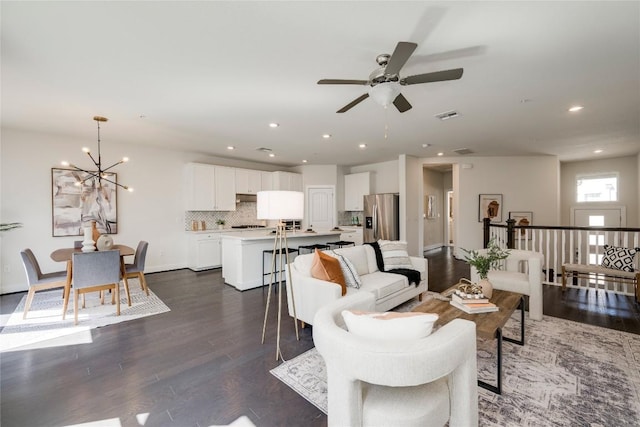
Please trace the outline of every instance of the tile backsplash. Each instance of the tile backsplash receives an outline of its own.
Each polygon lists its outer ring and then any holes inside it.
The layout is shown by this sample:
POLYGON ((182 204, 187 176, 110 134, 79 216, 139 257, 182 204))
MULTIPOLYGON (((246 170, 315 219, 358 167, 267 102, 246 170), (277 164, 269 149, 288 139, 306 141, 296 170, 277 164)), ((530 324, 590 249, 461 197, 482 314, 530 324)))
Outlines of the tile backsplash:
MULTIPOLYGON (((185 216, 185 231, 191 231, 191 227, 192 221, 205 222, 206 229, 218 229, 216 222, 220 218, 225 221, 225 228, 241 225, 272 225, 267 222, 261 220, 257 220, 257 204, 254 202, 239 202, 236 206, 236 211, 186 211, 185 216)), ((364 219, 362 211, 343 211, 338 212, 337 221, 337 225, 352 225, 354 220, 362 225, 364 219)))
POLYGON ((236 206, 236 211, 186 211, 185 216, 185 231, 191 231, 191 225, 193 220, 198 221, 199 225, 204 220, 207 229, 218 229, 216 221, 220 219, 225 221, 224 227, 228 228, 232 226, 243 225, 267 225, 264 221, 257 220, 257 204, 254 202, 239 202, 236 206))

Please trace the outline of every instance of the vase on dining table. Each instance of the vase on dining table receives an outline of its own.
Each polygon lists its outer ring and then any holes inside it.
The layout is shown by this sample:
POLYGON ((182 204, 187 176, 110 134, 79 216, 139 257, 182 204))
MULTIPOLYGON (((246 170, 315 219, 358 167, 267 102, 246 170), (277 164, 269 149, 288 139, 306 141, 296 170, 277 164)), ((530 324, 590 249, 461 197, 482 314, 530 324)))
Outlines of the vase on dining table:
POLYGON ((82 242, 82 252, 91 252, 96 250, 95 245, 95 243, 93 239, 93 228, 90 226, 86 226, 88 227, 84 227, 84 239, 82 242))

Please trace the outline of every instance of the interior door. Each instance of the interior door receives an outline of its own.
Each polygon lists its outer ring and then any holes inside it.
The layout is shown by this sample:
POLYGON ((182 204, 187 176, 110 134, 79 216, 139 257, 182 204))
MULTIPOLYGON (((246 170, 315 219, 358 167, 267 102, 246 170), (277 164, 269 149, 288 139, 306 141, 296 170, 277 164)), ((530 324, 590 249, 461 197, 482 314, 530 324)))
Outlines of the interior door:
POLYGON ((307 189, 307 197, 308 227, 318 231, 318 230, 323 231, 329 230, 335 226, 334 212, 335 198, 335 191, 333 187, 315 187, 307 189))

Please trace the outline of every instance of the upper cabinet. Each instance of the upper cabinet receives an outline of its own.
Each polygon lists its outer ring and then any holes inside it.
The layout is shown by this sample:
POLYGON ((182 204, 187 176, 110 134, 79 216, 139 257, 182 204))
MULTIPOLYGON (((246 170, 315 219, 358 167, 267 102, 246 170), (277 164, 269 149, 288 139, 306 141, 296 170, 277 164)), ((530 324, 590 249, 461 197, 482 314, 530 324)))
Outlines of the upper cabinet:
POLYGON ((273 190, 298 191, 303 191, 302 180, 302 175, 296 173, 277 171, 272 173, 273 185, 273 190))
POLYGON ((362 173, 350 174, 344 176, 345 190, 345 211, 363 211, 363 195, 370 195, 370 172, 364 172, 362 173))
POLYGON ((272 172, 261 171, 261 190, 264 191, 268 191, 273 190, 273 181, 272 172))
POLYGON ((235 169, 233 168, 195 163, 189 163, 186 167, 185 191, 186 195, 186 210, 193 211, 236 211, 235 180, 235 169))
POLYGON ((257 194, 257 192, 262 190, 262 184, 261 171, 245 169, 235 169, 235 192, 239 194, 257 194))

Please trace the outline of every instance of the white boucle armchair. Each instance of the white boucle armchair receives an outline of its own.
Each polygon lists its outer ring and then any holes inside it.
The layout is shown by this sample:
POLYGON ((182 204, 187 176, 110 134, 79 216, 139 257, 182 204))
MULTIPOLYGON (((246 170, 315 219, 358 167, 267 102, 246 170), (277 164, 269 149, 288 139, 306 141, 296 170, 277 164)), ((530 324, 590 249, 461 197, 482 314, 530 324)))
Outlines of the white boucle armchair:
MULTIPOLYGON (((508 256, 503 262, 503 270, 489 270, 487 277, 495 289, 510 291, 515 292, 529 296, 529 317, 534 320, 542 320, 543 312, 543 290, 542 286, 543 274, 542 269, 544 258, 542 254, 538 252, 511 249, 508 256)), ((472 265, 470 272, 472 282, 478 282, 480 278, 476 269, 472 265)), ((487 251, 481 248, 478 253, 484 253, 487 251)))
POLYGON ((341 312, 346 309, 371 311, 375 308, 374 296, 370 293, 356 293, 337 300, 319 309, 314 320, 313 336, 316 347, 326 362, 328 395, 328 426, 352 427, 373 426, 442 426, 448 422, 450 427, 469 427, 478 425, 478 409, 475 323, 457 318, 425 338, 406 340, 393 340, 365 338, 353 334, 344 329, 341 312))

